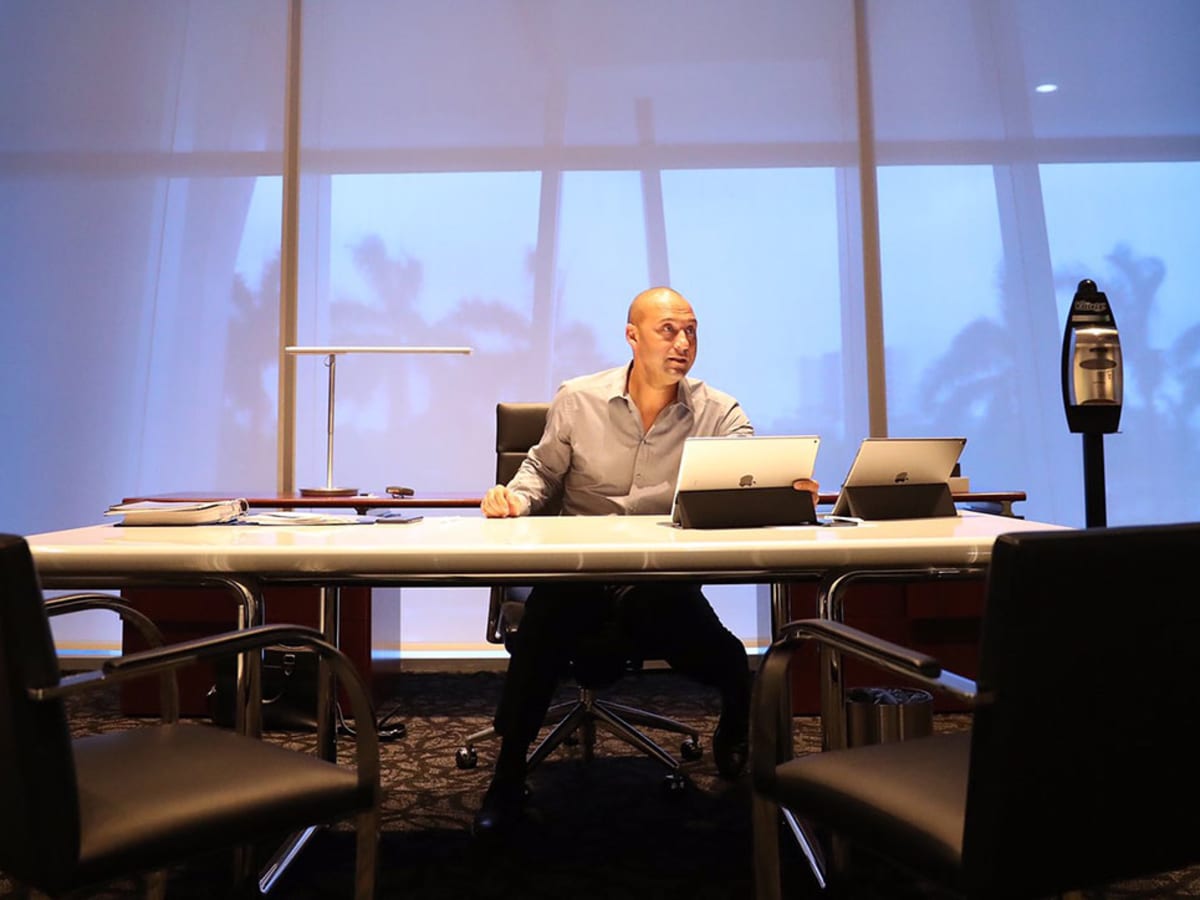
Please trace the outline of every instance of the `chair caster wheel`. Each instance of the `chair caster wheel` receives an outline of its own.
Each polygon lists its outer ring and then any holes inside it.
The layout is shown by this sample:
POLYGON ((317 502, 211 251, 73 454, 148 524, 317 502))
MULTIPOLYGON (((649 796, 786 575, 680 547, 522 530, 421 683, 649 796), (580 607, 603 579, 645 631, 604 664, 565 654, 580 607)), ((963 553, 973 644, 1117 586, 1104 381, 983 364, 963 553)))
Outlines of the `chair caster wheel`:
POLYGON ((687 738, 680 744, 680 753, 683 758, 688 761, 695 761, 701 759, 703 755, 703 748, 701 744, 698 740, 691 738, 687 738))
POLYGON ((473 747, 467 746, 463 746, 456 751, 455 760, 458 769, 472 769, 476 767, 478 760, 477 753, 473 747))
POLYGON ((665 776, 663 781, 662 788, 665 794, 672 796, 680 795, 686 790, 687 782, 683 775, 676 772, 672 772, 665 776))

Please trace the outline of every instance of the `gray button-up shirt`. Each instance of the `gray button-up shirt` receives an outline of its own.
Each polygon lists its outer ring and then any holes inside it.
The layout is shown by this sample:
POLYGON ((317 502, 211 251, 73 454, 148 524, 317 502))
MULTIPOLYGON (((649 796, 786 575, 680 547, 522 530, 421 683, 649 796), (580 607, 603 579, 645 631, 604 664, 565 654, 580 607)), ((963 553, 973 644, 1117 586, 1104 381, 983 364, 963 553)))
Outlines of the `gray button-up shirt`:
POLYGON ((662 516, 670 512, 684 441, 687 437, 754 433, 750 421, 734 398, 690 377, 680 382, 677 399, 661 412, 649 430, 644 430, 640 413, 626 390, 628 365, 564 381, 550 404, 545 431, 507 487, 523 501, 522 515, 561 505, 563 515, 645 514, 662 516))

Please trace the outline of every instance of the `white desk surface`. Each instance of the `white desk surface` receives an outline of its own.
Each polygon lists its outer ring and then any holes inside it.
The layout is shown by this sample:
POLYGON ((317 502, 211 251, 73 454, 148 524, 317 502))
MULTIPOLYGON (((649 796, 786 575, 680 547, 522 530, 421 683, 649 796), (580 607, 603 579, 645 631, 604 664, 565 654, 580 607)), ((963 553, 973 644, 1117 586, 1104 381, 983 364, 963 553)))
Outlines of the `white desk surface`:
POLYGON ((100 525, 26 536, 40 574, 46 584, 82 578, 229 576, 266 581, 319 583, 356 582, 411 584, 450 581, 482 583, 533 576, 579 578, 620 575, 649 578, 692 574, 701 579, 762 581, 764 576, 826 572, 833 569, 980 565, 988 562, 995 537, 1006 532, 1047 530, 1064 527, 1015 518, 964 511, 958 517, 864 523, 848 527, 781 527, 723 530, 675 529, 665 517, 530 517, 486 520, 481 514, 428 518, 416 523, 321 526, 268 526, 238 525, 146 527, 100 525))

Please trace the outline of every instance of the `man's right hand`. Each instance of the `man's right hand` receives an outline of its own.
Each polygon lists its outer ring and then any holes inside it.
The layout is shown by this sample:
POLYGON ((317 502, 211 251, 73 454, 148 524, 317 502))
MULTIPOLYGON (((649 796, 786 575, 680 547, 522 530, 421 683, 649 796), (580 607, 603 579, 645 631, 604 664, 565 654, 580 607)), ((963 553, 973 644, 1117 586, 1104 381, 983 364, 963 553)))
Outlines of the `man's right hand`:
POLYGON ((807 491, 811 494, 814 506, 818 505, 820 501, 819 484, 815 479, 798 479, 793 482, 793 488, 796 490, 802 490, 807 491))
POLYGON ((516 494, 509 490, 506 486, 497 484, 486 492, 481 503, 481 509, 484 515, 489 518, 515 517, 521 515, 522 505, 516 494))

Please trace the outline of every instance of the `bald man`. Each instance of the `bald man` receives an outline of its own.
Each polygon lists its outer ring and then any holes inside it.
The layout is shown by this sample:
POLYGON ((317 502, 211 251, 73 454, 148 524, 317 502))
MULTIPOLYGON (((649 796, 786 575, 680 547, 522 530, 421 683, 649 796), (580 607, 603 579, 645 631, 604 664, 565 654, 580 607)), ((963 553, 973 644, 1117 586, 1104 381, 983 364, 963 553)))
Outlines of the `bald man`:
MULTIPOLYGON (((633 358, 627 365, 565 381, 551 402, 544 433, 509 484, 488 489, 480 507, 487 517, 521 516, 557 506, 566 515, 667 514, 670 510, 685 438, 754 433, 750 422, 735 398, 687 376, 696 359, 698 344, 697 318, 689 301, 671 288, 655 287, 636 295, 629 308, 624 334, 633 358)), ((547 584, 537 586, 529 596, 515 640, 494 723, 501 740, 494 776, 472 825, 477 836, 505 832, 522 814, 527 752, 541 727, 561 675, 583 640, 609 629, 619 635, 635 658, 665 659, 672 668, 718 690, 723 709, 711 742, 714 761, 723 777, 736 778, 745 768, 748 748, 749 670, 744 646, 719 620, 697 584, 664 583, 636 585, 547 584)), ((797 482, 797 488, 817 492, 816 482, 797 482)))

